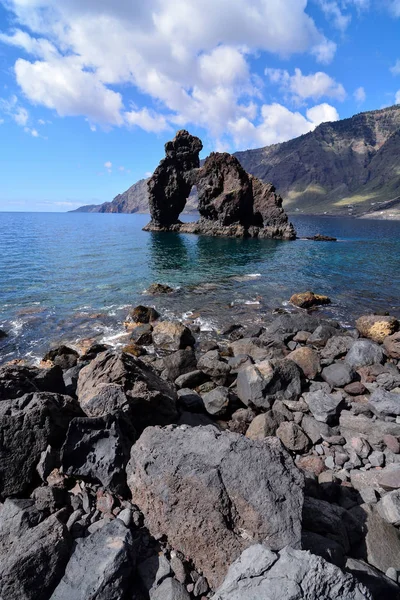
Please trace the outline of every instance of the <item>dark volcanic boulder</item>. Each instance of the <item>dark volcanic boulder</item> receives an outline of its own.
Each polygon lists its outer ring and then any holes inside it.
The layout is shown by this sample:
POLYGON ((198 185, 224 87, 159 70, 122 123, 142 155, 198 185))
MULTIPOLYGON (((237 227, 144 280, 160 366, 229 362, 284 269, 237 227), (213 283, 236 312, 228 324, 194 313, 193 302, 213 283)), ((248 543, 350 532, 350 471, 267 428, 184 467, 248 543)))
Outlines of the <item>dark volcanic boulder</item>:
POLYGON ((260 541, 276 551, 287 545, 299 547, 301 535, 301 512, 303 500, 303 478, 277 438, 254 441, 233 432, 219 432, 213 427, 182 427, 147 428, 132 449, 131 458, 127 468, 128 481, 133 501, 144 513, 147 526, 154 537, 165 534, 171 547, 180 551, 202 571, 212 586, 220 584, 230 564, 252 543, 260 541))
POLYGON ((12 400, 3 400, 0 405, 0 499, 22 494, 30 489, 38 476, 36 468, 42 453, 49 445, 55 448, 59 448, 63 442, 71 419, 82 414, 77 402, 70 397, 48 393, 27 394, 20 398, 12 400))
POLYGON ((296 233, 292 224, 288 222, 288 217, 282 206, 283 201, 282 197, 277 194, 275 188, 272 184, 264 183, 259 179, 253 176, 249 176, 252 185, 253 201, 254 223, 261 222, 264 226, 264 231, 266 237, 287 239, 296 239, 296 233))
POLYGON ((0 596, 2 600, 47 600, 62 576, 69 557, 72 541, 64 524, 59 521, 56 515, 52 515, 42 522, 32 500, 6 500, 0 511, 0 596))
POLYGON ((188 346, 194 346, 195 340, 189 328, 178 321, 160 321, 153 327, 153 342, 156 347, 164 350, 175 351, 186 348, 188 346))
POLYGON ((200 167, 199 154, 203 146, 200 139, 191 135, 186 130, 180 130, 173 140, 165 144, 165 157, 156 169, 148 182, 149 206, 153 224, 159 227, 167 227, 178 222, 180 214, 184 208, 194 182, 193 175, 193 170, 200 167))
POLYGON ((148 366, 135 357, 125 353, 119 353, 111 350, 99 355, 80 372, 78 383, 77 393, 80 405, 85 413, 90 417, 107 415, 122 409, 128 413, 138 434, 147 425, 163 425, 175 422, 177 417, 175 389, 168 383, 162 379, 148 366))
POLYGON ((277 553, 272 552, 258 543, 245 550, 242 554, 230 568, 224 581, 211 600, 350 600, 373 600, 368 590, 351 575, 343 573, 338 567, 309 552, 287 548, 277 553))
POLYGON ((135 546, 130 531, 120 519, 116 519, 88 537, 79 540, 69 561, 64 576, 52 595, 50 600, 118 600, 124 597, 135 566, 136 558, 135 546))
POLYGON ((50 350, 43 358, 44 361, 50 361, 64 370, 66 370, 76 366, 79 356, 78 352, 64 345, 60 346, 60 347, 50 350))
POLYGON ((0 400, 12 399, 20 397, 27 393, 41 391, 45 392, 64 393, 65 389, 62 370, 58 365, 48 369, 43 369, 22 365, 6 365, 0 368, 0 400))
POLYGON ((64 473, 89 480, 100 481, 103 486, 118 494, 123 494, 126 490, 126 480, 125 467, 129 459, 131 446, 135 440, 136 432, 122 413, 95 418, 76 418, 71 421, 62 451, 62 464, 64 473))

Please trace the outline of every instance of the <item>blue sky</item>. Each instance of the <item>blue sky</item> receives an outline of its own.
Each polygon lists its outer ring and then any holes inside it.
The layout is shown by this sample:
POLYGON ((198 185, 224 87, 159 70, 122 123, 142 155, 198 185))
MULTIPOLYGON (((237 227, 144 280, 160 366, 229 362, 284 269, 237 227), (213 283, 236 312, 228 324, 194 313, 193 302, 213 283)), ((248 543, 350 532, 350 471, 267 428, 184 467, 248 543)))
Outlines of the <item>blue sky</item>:
POLYGON ((21 0, 0 0, 0 167, 1 171, 0 211, 65 211, 84 204, 106 202, 152 171, 163 156, 163 145, 181 127, 203 138, 203 157, 213 150, 235 151, 280 142, 314 129, 320 122, 345 118, 362 111, 376 109, 400 102, 400 0, 189 0, 21 0))

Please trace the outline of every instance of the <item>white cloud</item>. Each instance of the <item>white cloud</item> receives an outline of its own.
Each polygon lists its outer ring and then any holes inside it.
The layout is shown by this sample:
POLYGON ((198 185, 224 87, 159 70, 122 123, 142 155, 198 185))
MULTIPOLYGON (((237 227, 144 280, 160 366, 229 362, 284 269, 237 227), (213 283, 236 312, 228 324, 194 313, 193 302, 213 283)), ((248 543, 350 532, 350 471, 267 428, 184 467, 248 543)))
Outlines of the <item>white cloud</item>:
POLYGON ((112 169, 112 163, 111 161, 107 161, 104 163, 104 167, 109 170, 110 169, 112 169))
POLYGON ((335 108, 325 103, 315 106, 307 110, 305 118, 300 112, 292 112, 281 104, 276 103, 268 105, 263 105, 261 109, 262 122, 256 126, 243 116, 235 122, 229 123, 229 127, 237 146, 241 147, 246 143, 251 147, 257 147, 261 145, 268 145, 283 142, 311 131, 317 126, 323 122, 339 120, 339 116, 335 108))
POLYGON ((389 3, 389 9, 392 15, 396 18, 400 17, 400 0, 390 0, 389 3))
POLYGON ((395 96, 395 102, 396 104, 400 104, 400 90, 398 90, 395 96))
POLYGON ((362 104, 366 99, 366 93, 364 87, 359 87, 355 90, 354 95, 354 97, 356 101, 358 104, 362 104))
POLYGON ((17 96, 13 95, 8 100, 0 99, 0 110, 5 114, 12 118, 16 124, 22 127, 26 126, 29 120, 29 114, 28 110, 20 105, 17 96))
POLYGON ((165 117, 161 114, 157 114, 148 110, 146 107, 142 109, 137 111, 133 110, 124 114, 125 119, 127 123, 131 126, 139 126, 144 130, 148 132, 153 132, 157 133, 165 130, 170 128, 165 117))
POLYGON ((350 23, 351 19, 351 15, 347 14, 348 15, 343 14, 342 10, 337 1, 331 0, 317 0, 326 18, 338 29, 342 31, 345 31, 350 23))
POLYGON ((12 116, 14 120, 17 124, 21 126, 25 126, 27 123, 29 118, 29 114, 27 110, 25 108, 21 107, 16 107, 15 111, 12 116))
POLYGON ((33 103, 55 110, 60 116, 83 116, 93 126, 137 126, 152 132, 164 131, 170 124, 177 126, 192 124, 204 127, 215 137, 223 135, 227 121, 256 118, 260 90, 256 77, 250 71, 249 55, 259 52, 270 52, 285 58, 296 53, 309 53, 322 63, 332 60, 337 45, 327 39, 306 12, 307 0, 149 0, 64 0, 56 3, 52 0, 9 0, 8 4, 15 12, 20 28, 0 37, 1 41, 21 48, 32 56, 31 60, 20 57, 15 66, 17 80, 26 97, 33 103), (132 86, 148 97, 147 105, 130 110, 125 107, 122 95, 114 86, 120 90, 132 86), (28 35, 21 27, 33 33, 28 35))
POLYGON ((390 68, 390 70, 393 75, 400 75, 400 59, 397 59, 395 64, 390 68))
POLYGON ((340 101, 344 100, 346 93, 342 84, 338 83, 332 78, 324 72, 318 72, 308 75, 303 75, 300 69, 296 68, 295 72, 292 76, 285 70, 266 68, 265 73, 269 78, 272 83, 280 85, 283 90, 291 94, 295 99, 302 100, 310 98, 317 100, 323 97, 329 97, 340 101))
POLYGON ((40 137, 38 132, 37 130, 33 128, 26 127, 25 126, 24 131, 34 137, 40 137))

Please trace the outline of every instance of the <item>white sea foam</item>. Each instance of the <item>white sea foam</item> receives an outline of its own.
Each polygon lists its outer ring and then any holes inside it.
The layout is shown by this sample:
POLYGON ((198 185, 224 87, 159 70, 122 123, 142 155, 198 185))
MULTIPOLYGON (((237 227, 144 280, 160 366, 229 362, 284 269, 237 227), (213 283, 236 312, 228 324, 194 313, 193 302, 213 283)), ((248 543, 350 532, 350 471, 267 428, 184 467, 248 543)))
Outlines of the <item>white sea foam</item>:
POLYGON ((201 317, 199 317, 194 320, 194 324, 198 325, 200 327, 200 331, 206 332, 210 332, 214 330, 216 328, 215 327, 212 322, 201 317))

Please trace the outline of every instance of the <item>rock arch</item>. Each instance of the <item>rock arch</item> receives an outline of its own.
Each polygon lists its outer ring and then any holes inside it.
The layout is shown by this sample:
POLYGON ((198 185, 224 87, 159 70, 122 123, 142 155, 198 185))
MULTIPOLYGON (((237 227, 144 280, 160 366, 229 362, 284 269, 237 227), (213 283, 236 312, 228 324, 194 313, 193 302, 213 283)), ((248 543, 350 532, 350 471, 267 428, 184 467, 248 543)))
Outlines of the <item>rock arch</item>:
POLYGON ((175 139, 165 145, 166 156, 161 161, 148 183, 151 222, 144 229, 150 231, 178 231, 182 232, 243 237, 266 237, 284 239, 293 239, 297 236, 282 206, 282 199, 271 184, 266 184, 245 171, 235 156, 227 153, 211 153, 200 169, 199 153, 203 147, 200 138, 190 135, 185 129, 176 134, 175 139), (197 188, 200 219, 197 223, 180 223, 179 217, 185 206, 188 195, 195 184, 197 188))

